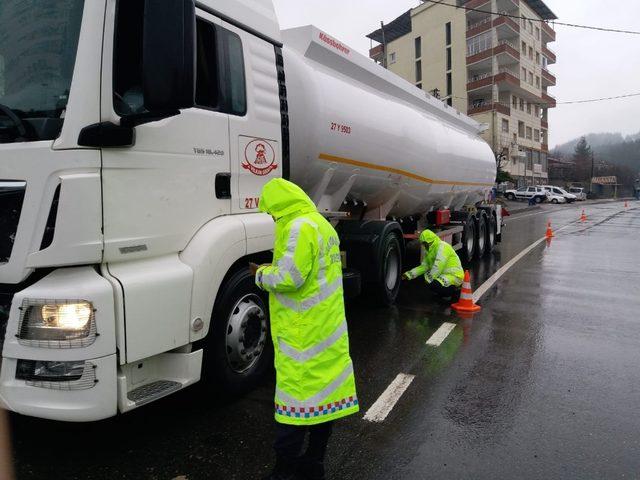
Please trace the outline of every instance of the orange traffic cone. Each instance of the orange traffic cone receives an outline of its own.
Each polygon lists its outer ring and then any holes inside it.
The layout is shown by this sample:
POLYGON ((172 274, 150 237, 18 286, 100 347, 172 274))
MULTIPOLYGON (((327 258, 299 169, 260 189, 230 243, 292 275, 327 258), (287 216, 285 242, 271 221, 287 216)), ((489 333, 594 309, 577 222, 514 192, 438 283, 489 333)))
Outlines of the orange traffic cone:
POLYGON ((546 236, 547 239, 555 237, 554 236, 552 229, 550 220, 549 219, 547 227, 546 236))
POLYGON ((580 219, 580 221, 583 222, 583 223, 587 221, 587 217, 584 210, 583 209, 580 219))
POLYGON ((469 270, 465 271, 464 281, 462 287, 460 298, 458 302, 452 305, 453 309, 459 312, 477 312, 481 310, 481 307, 475 304, 473 300, 473 293, 471 289, 470 280, 470 275, 469 270))

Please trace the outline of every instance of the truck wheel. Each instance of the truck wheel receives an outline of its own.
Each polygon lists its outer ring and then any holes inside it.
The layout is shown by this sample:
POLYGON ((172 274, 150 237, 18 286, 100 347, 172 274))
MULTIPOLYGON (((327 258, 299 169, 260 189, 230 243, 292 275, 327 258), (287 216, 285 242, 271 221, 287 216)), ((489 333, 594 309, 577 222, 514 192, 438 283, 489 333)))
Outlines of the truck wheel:
POLYGON ((475 246, 475 258, 480 259, 485 255, 487 246, 487 218, 483 211, 476 220, 477 228, 475 238, 476 245, 475 246))
POLYGON ((476 233, 476 228, 475 221, 473 216, 469 216, 464 225, 463 233, 462 238, 462 247, 461 251, 462 253, 463 261, 468 263, 473 259, 475 252, 475 247, 476 243, 475 239, 476 233))
POLYGON ((272 364, 273 350, 269 332, 269 314, 264 293, 256 287, 253 277, 248 270, 243 269, 232 276, 226 283, 213 311, 212 320, 212 330, 205 352, 205 371, 207 377, 211 377, 221 383, 226 390, 234 394, 244 393, 254 388, 272 364))
POLYGON ((395 301, 399 291, 402 272, 402 249, 397 235, 390 232, 384 238, 381 243, 378 256, 379 266, 379 280, 375 287, 375 296, 382 305, 392 305, 395 301))
POLYGON ((490 215, 487 219, 487 237, 485 254, 488 254, 492 252, 497 242, 497 234, 496 236, 497 228, 497 223, 495 215, 490 215))

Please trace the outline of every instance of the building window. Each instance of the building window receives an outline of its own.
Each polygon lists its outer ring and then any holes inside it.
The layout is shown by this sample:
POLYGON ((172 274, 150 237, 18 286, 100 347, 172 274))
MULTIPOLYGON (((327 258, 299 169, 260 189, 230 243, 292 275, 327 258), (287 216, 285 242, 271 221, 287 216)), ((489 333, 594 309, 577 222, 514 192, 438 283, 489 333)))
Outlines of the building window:
POLYGON ((421 82, 422 80, 422 67, 421 60, 419 60, 415 62, 416 74, 415 72, 416 77, 415 81, 417 82, 421 82))
POLYGON ((533 61, 533 52, 534 52, 532 47, 530 45, 528 48, 529 55, 529 59, 533 61))
POLYGON ((536 76, 536 87, 539 88, 540 88, 540 77, 538 76, 536 76))
POLYGON ((452 54, 451 47, 448 47, 446 50, 446 69, 447 71, 452 69, 452 54))
POLYGON ((522 80, 526 82, 527 76, 527 71, 523 66, 522 68, 522 80))
POLYGON ((513 96, 512 97, 512 105, 514 109, 517 108, 518 103, 518 99, 515 95, 513 96))
POLYGON ((533 86, 534 81, 533 80, 533 73, 531 72, 529 72, 529 84, 533 86))
POLYGON ((529 101, 529 103, 527 103, 527 113, 530 114, 532 113, 532 105, 529 101))
POLYGON ((452 95, 452 73, 450 72, 448 73, 447 74, 446 80, 447 82, 447 91, 446 95, 448 96, 452 95))
POLYGON ((535 36, 536 40, 540 41, 540 30, 537 26, 535 29, 535 36))
POLYGON ((452 99, 451 97, 447 99, 446 102, 448 106, 452 106, 452 99))
POLYGON ((522 45, 521 50, 522 48, 522 54, 525 55, 526 55, 527 51, 527 46, 525 42, 523 41, 522 40, 522 45))
POLYGON ((534 129, 534 140, 537 142, 541 141, 540 140, 540 131, 538 129, 534 129))
POLYGON ((469 56, 477 54, 490 48, 493 46, 492 39, 492 32, 490 31, 477 36, 467 40, 467 55, 469 56))
POLYGON ((396 52, 393 52, 389 54, 389 64, 392 64, 396 63, 397 57, 397 56, 396 52))
POLYGON ((524 138, 525 134, 525 126, 524 122, 520 121, 518 123, 518 134, 520 138, 524 138))
POLYGON ((452 35, 451 28, 451 22, 447 22, 445 26, 446 41, 446 45, 448 46, 451 45, 451 39, 452 35))
POLYGON ((532 138, 532 128, 530 127, 526 127, 526 139, 531 140, 532 138))
POLYGON ((509 132, 509 121, 506 119, 502 119, 502 123, 501 121, 502 127, 502 132, 507 133, 509 132))
POLYGON ((536 64, 539 65, 541 64, 541 56, 539 52, 536 52, 536 64))
POLYGON ((528 29, 529 33, 533 34, 533 24, 529 19, 528 24, 528 29))
POLYGON ((523 99, 521 97, 519 100, 519 106, 521 111, 524 111, 524 103, 525 103, 523 99))
POLYGON ((416 59, 420 59, 421 57, 421 37, 417 37, 416 39, 415 37, 415 57, 416 59))
POLYGON ((420 89, 422 89, 422 83, 417 83, 415 86, 420 89))

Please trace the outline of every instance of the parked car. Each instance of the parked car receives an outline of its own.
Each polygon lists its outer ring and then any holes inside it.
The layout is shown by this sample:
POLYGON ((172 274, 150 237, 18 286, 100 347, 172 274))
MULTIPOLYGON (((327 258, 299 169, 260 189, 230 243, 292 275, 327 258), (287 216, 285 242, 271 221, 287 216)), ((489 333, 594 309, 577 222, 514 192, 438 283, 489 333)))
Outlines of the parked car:
POLYGON ((505 198, 512 200, 528 200, 533 197, 536 203, 541 203, 547 200, 547 193, 545 189, 541 187, 537 186, 530 186, 528 187, 522 187, 516 190, 515 189, 507 190, 505 193, 505 198))
POLYGON ((575 195, 578 201, 583 201, 587 200, 587 193, 586 193, 584 188, 580 187, 570 187, 568 192, 574 195, 575 195))
POLYGON ((561 204, 568 203, 568 199, 561 195, 547 189, 546 193, 547 197, 547 201, 550 203, 557 204, 561 204))
MULTIPOLYGON (((560 187, 548 185, 541 186, 546 189, 546 190, 554 195, 563 197, 567 203, 572 203, 576 201, 577 197, 571 193, 567 192, 567 191, 560 187)), ((566 202, 553 202, 556 203, 564 203, 566 202)))

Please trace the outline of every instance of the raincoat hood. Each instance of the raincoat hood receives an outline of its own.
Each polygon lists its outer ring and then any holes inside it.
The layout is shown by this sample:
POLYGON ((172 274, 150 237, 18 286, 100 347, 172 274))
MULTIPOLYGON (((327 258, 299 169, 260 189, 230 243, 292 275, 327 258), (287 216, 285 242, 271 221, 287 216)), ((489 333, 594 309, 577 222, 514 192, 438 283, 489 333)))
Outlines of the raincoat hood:
POLYGON ((424 244, 425 243, 432 245, 436 244, 436 245, 440 242, 440 238, 433 232, 427 229, 422 232, 419 239, 420 243, 424 244))
POLYGON ((315 204, 302 189, 293 183, 281 178, 277 178, 271 180, 264 185, 260 199, 259 206, 259 210, 273 216, 276 220, 294 214, 299 215, 318 211, 315 204))

